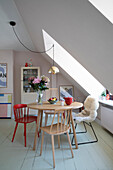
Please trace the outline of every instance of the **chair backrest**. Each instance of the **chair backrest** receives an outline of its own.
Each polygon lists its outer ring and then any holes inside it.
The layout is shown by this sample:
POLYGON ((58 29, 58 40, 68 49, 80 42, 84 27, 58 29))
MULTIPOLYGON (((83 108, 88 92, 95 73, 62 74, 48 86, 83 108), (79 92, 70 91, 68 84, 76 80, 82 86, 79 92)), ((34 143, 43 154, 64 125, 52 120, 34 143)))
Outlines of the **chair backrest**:
POLYGON ((84 102, 84 110, 81 112, 84 116, 83 120, 88 121, 90 122, 95 120, 97 116, 97 109, 99 108, 99 104, 98 100, 94 97, 90 96, 88 96, 84 102), (86 119, 85 117, 86 114, 86 119))
POLYGON ((98 109, 99 105, 99 103, 97 99, 91 96, 89 96, 85 99, 84 104, 85 109, 89 110, 90 111, 94 110, 95 111, 98 109))
POLYGON ((27 108, 27 104, 17 104, 13 106, 14 114, 15 120, 17 120, 23 117, 24 117, 24 116, 29 114, 29 110, 27 108))
POLYGON ((57 134, 62 134, 66 132, 70 129, 70 111, 65 109, 66 110, 55 110, 51 125, 50 129, 50 133, 57 134), (57 119, 58 120, 55 119, 56 117, 57 119), (57 114, 57 118, 56 116, 57 114))
POLYGON ((49 98, 53 97, 56 97, 58 100, 59 97, 58 92, 58 88, 48 88, 50 89, 46 90, 46 102, 49 98))

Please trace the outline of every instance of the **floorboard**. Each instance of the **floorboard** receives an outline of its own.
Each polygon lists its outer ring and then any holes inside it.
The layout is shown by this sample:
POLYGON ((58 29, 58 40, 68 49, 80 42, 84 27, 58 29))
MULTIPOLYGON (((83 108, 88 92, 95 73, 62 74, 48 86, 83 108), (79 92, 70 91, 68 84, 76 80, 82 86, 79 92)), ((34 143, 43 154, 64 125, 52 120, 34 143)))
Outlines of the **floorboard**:
MULTIPOLYGON (((24 144, 23 125, 19 125, 13 144, 11 141, 15 125, 15 124, 14 120, 8 119, 0 119, 0 170, 50 170, 54 169, 53 166, 52 148, 51 143, 51 136, 45 134, 44 138, 44 142, 43 147, 42 154, 40 157, 41 137, 41 133, 39 139, 38 137, 36 151, 32 151, 33 145, 35 132, 35 128, 36 124, 34 123, 27 125, 27 146, 25 149, 24 144)), ((93 124, 95 130, 98 137, 98 142, 93 144, 82 145, 81 144, 77 150, 73 146, 74 158, 72 158, 71 152, 69 146, 67 135, 61 135, 60 138, 60 150, 58 147, 58 139, 56 135, 54 139, 55 143, 55 162, 56 166, 55 169, 58 170, 113 170, 113 135, 103 128, 98 124, 95 121, 93 124)), ((89 127, 88 128, 88 134, 83 135, 77 134, 77 141, 80 141, 89 140, 93 137, 89 127)), ((78 130, 82 130, 83 126, 79 124, 78 129, 78 130)), ((72 135, 70 135, 70 138, 72 138, 72 135)))

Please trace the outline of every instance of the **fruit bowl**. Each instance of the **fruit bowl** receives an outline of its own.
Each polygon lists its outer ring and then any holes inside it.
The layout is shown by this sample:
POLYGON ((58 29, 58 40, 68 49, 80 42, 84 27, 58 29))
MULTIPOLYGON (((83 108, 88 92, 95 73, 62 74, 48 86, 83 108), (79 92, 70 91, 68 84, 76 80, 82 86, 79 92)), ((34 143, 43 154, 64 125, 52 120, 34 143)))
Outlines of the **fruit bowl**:
POLYGON ((51 104, 56 104, 57 100, 57 98, 55 97, 51 97, 53 98, 49 98, 48 102, 51 104))

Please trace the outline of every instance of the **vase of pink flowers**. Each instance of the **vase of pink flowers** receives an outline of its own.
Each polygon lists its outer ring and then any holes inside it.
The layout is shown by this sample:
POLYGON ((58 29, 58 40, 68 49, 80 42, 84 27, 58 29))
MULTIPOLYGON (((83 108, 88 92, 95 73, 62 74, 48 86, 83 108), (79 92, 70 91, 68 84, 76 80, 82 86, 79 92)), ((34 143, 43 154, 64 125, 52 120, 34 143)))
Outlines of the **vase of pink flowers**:
POLYGON ((29 80, 29 83, 34 90, 35 91, 37 92, 37 97, 36 101, 38 104, 42 104, 43 102, 42 98, 43 96, 42 90, 43 91, 44 91, 50 88, 47 87, 47 83, 51 82, 50 81, 49 78, 43 75, 43 77, 42 75, 40 79, 37 75, 37 77, 31 77, 27 80, 29 80))

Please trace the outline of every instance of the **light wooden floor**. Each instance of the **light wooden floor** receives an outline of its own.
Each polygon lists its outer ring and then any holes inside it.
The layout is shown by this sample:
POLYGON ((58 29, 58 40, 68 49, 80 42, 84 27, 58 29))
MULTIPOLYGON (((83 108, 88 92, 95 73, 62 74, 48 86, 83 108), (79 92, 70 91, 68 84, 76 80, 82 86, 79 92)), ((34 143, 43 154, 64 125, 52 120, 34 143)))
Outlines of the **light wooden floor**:
MULTIPOLYGON (((33 123, 27 126, 27 146, 25 149, 24 145, 23 126, 19 125, 14 142, 12 144, 11 140, 15 124, 14 120, 6 120, 0 119, 0 170, 46 170, 53 169, 52 151, 51 144, 51 140, 50 136, 46 135, 45 134, 42 156, 39 156, 40 150, 41 140, 41 136, 38 140, 37 143, 37 147, 36 151, 32 151, 34 137, 35 127, 35 123, 33 123)), ((99 140, 99 142, 94 144, 83 145, 79 146, 79 150, 73 149, 74 154, 74 158, 71 157, 71 153, 69 147, 66 135, 62 135, 61 138, 61 149, 58 149, 57 136, 55 136, 55 152, 56 170, 113 170, 113 136, 96 123, 93 123, 96 132, 99 140)), ((89 139, 91 136, 89 132, 88 137, 85 136, 87 135, 77 135, 77 137, 78 141, 83 140, 89 139)), ((79 126, 80 130, 83 127, 79 126)))

